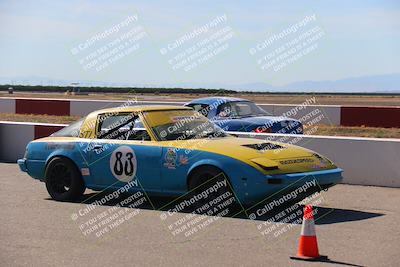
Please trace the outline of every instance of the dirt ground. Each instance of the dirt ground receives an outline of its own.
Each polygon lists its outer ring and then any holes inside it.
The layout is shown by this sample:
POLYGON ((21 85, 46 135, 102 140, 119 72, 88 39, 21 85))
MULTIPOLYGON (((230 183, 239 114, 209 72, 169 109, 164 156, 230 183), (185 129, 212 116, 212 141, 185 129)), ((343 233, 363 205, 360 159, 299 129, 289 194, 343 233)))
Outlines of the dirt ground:
MULTIPOLYGON (((109 99, 122 100, 134 97, 136 97, 140 100, 145 100, 176 101, 188 101, 192 99, 209 96, 204 94, 134 94, 118 94, 114 93, 102 94, 91 93, 87 95, 68 95, 60 93, 40 93, 16 92, 12 95, 10 95, 6 92, 0 92, 0 97, 25 97, 29 98, 33 97, 50 98, 60 98, 83 99, 109 99)), ((400 106, 400 96, 387 96, 383 95, 379 96, 338 95, 337 95, 316 95, 317 104, 326 105, 342 105, 373 106, 400 106)), ((300 104, 310 97, 310 95, 303 95, 295 94, 291 95, 285 94, 280 95, 262 94, 241 94, 229 95, 232 96, 248 99, 260 103, 287 104, 300 104)))

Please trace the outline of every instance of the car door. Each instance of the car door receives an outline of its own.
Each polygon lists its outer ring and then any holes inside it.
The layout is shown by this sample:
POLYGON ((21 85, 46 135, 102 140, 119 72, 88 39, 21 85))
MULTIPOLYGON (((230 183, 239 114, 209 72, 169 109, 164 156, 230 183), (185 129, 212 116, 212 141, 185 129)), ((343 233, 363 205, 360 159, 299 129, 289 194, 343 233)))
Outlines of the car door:
POLYGON ((119 187, 129 183, 143 189, 156 192, 161 190, 160 175, 160 165, 162 149, 155 144, 150 138, 139 117, 131 113, 115 113, 110 116, 106 114, 100 114, 97 120, 97 124, 96 128, 97 138, 93 140, 93 143, 88 151, 89 155, 89 167, 91 175, 94 179, 95 183, 102 187, 119 187))

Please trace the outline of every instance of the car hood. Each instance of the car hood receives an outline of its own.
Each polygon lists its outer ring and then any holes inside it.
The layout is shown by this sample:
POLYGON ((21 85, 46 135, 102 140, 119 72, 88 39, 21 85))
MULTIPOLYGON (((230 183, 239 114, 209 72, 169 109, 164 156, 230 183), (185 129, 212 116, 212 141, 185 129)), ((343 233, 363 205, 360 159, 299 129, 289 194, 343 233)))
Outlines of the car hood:
POLYGON ((224 138, 205 139, 203 143, 198 139, 194 139, 182 141, 174 141, 174 147, 178 147, 184 149, 207 152, 224 155, 244 162, 256 168, 265 173, 272 174, 292 173, 301 172, 307 172, 319 170, 333 169, 337 167, 328 159, 311 150, 293 145, 251 138, 246 138, 226 137, 224 138))

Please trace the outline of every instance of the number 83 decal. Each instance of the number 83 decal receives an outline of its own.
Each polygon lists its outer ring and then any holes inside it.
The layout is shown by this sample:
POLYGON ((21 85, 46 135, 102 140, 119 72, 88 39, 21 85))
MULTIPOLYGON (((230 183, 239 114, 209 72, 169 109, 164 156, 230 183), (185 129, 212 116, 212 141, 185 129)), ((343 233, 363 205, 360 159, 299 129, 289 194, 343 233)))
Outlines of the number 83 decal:
POLYGON ((132 181, 136 173, 137 167, 137 163, 136 156, 133 150, 128 146, 121 146, 114 150, 110 159, 110 167, 111 171, 116 178, 120 181, 124 182, 128 182, 132 181))

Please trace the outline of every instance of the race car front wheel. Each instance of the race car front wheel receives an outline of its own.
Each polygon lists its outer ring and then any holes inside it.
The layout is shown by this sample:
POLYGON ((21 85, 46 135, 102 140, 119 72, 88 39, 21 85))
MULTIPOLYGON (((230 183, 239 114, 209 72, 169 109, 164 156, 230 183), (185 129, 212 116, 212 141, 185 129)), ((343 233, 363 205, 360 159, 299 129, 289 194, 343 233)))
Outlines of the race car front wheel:
POLYGON ((80 198, 83 194, 86 188, 85 187, 83 180, 79 171, 75 164, 68 159, 59 157, 54 157, 49 163, 46 169, 45 177, 46 176, 45 182, 47 190, 50 195, 54 200, 61 201, 74 201, 80 198))
POLYGON ((188 195, 190 203, 193 203, 192 208, 195 213, 200 214, 214 215, 221 216, 225 216, 224 211, 230 208, 235 204, 236 200, 231 187, 228 177, 219 168, 212 166, 205 166, 197 168, 191 175, 188 184, 188 188, 190 192, 188 195))

